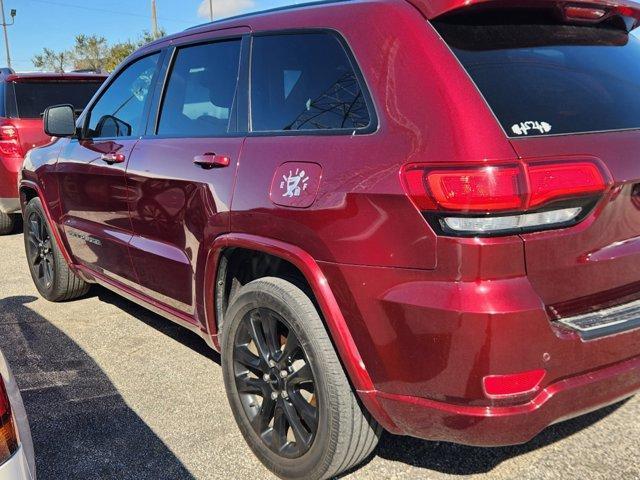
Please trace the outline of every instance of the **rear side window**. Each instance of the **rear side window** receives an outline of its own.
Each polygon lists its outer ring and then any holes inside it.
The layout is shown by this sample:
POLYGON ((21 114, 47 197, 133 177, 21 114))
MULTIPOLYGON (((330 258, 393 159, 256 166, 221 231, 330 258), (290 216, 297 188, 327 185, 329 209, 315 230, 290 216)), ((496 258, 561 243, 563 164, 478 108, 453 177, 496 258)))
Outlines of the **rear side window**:
POLYGON ((504 14, 474 15, 435 22, 435 26, 473 79, 509 136, 516 137, 581 133, 640 128, 640 39, 621 30, 607 26, 582 26, 554 24, 553 20, 531 14, 523 18, 504 14))
POLYGON ((99 88, 102 82, 35 82, 31 81, 27 82, 15 82, 13 85, 15 105, 14 117, 23 118, 40 118, 46 108, 53 105, 70 104, 78 111, 82 111, 99 88))
POLYGON ((154 54, 136 61, 125 68, 106 89, 91 109, 85 134, 89 138, 105 138, 139 136, 142 132, 143 116, 146 102, 153 80, 160 54, 154 54))
POLYGON ((215 43, 183 48, 179 50, 171 73, 163 104, 157 133, 161 135, 182 136, 199 136, 222 135, 228 133, 238 77, 241 40, 232 40, 215 43))
POLYGON ((251 74, 251 114, 252 130, 261 132, 331 130, 343 130, 352 131, 369 127, 371 120, 364 93, 352 64, 339 39, 331 32, 284 34, 257 36, 253 39, 251 74))

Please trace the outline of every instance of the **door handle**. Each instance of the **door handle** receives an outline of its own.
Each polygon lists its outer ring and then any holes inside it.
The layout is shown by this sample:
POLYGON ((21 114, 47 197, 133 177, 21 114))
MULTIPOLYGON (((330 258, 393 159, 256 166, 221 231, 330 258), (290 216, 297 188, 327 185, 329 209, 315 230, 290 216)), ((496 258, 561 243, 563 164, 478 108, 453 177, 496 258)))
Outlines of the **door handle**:
POLYGON ((110 165, 122 163, 124 163, 126 159, 126 156, 122 153, 113 152, 109 153, 106 153, 101 155, 101 160, 110 165))
POLYGON ((204 169, 221 168, 226 167, 230 165, 231 161, 229 157, 225 155, 220 155, 213 153, 207 153, 202 155, 198 155, 194 157, 193 162, 194 164, 199 166, 204 169))

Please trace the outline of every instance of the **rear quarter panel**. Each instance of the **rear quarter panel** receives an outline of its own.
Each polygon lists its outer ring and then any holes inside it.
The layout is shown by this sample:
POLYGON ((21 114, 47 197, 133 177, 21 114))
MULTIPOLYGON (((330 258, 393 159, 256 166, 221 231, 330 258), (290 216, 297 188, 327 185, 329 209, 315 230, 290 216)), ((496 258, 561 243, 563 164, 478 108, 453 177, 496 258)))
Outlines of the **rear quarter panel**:
POLYGON ((303 248, 320 261, 427 269, 436 268, 437 237, 404 194, 399 177, 400 167, 407 162, 482 161, 486 159, 512 159, 515 155, 503 132, 466 74, 430 24, 407 2, 391 0, 383 2, 355 2, 260 16, 250 22, 251 29, 256 32, 330 27, 344 37, 361 69, 376 108, 379 124, 374 133, 364 135, 328 136, 248 136, 242 155, 232 207, 232 231, 245 232, 290 242, 303 248), (315 204, 306 209, 278 207, 268 198, 274 172, 283 162, 317 162, 322 168, 322 179, 315 204))

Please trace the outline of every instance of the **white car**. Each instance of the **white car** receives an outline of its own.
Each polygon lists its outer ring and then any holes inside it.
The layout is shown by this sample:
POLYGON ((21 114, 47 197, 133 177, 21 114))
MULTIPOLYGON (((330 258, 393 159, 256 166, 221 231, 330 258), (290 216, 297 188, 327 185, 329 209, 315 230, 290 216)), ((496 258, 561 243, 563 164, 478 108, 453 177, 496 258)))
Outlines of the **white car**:
POLYGON ((35 464, 32 439, 29 425, 21 396, 13 375, 2 352, 0 352, 0 480, 35 480, 35 464))

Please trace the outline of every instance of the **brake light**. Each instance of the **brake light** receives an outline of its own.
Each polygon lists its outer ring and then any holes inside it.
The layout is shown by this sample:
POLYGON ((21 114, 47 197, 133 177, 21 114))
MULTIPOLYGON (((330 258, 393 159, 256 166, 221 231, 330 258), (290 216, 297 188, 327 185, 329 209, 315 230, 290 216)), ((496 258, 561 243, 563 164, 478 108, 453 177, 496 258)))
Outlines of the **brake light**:
POLYGON ((1 464, 8 460, 18 449, 18 440, 12 416, 11 407, 4 383, 0 376, 0 464, 1 464))
POLYGON ((445 230, 464 233, 481 233, 504 232, 510 230, 534 229, 538 226, 546 227, 558 224, 566 224, 576 219, 583 211, 583 199, 589 200, 605 191, 608 185, 608 175, 600 165, 590 160, 572 161, 538 162, 469 166, 457 166, 418 164, 407 165, 402 171, 402 178, 405 191, 419 210, 439 215, 445 230), (544 205, 552 203, 560 209, 544 209, 544 205), (556 202, 565 199, 567 205, 560 205, 556 202), (518 212, 518 215, 508 215, 509 212, 518 212), (457 216, 443 215, 448 212, 457 216))
POLYGON ((607 10, 599 8, 586 7, 574 6, 566 6, 564 10, 566 18, 570 20, 578 20, 592 22, 603 20, 607 13, 607 10))
POLYGON ((24 153, 20 144, 18 130, 16 126, 10 123, 0 124, 0 154, 4 156, 15 157, 22 157, 24 153))
POLYGON ((602 192, 606 187, 606 182, 600 170, 594 163, 587 162, 579 163, 545 164, 531 165, 527 168, 531 193, 528 208, 534 207, 548 202, 556 198, 567 197, 575 195, 583 195, 602 192))
POLYGON ((501 398, 517 396, 534 393, 538 390, 540 385, 546 374, 546 370, 541 369, 536 370, 505 375, 491 375, 483 378, 483 384, 485 395, 490 398, 501 398))

